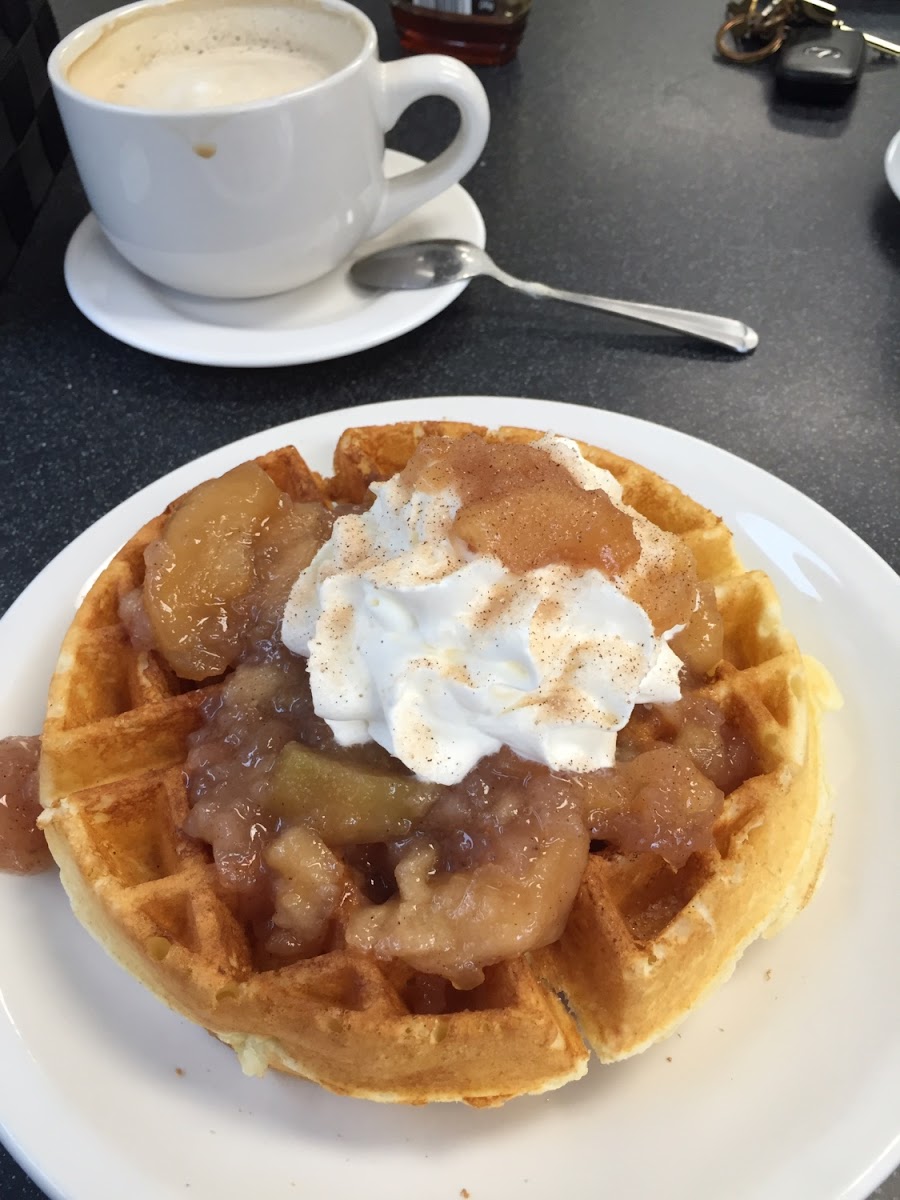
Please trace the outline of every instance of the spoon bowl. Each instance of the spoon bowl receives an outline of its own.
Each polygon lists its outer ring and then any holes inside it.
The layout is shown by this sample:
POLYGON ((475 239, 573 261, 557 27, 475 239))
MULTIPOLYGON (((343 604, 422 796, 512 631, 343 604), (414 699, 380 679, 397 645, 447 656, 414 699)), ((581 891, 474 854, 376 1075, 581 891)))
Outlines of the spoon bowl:
POLYGON ((352 265, 350 273, 354 282, 369 289, 386 290, 417 290, 446 285, 473 278, 481 274, 491 274, 492 261, 487 254, 473 243, 452 239, 433 239, 392 246, 359 260, 352 265))

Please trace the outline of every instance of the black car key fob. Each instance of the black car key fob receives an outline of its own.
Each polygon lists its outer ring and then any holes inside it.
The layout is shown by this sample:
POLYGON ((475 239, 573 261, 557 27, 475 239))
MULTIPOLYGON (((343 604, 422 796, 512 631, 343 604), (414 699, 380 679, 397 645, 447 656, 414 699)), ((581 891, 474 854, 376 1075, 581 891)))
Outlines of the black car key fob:
POLYGON ((838 99, 849 94, 858 82, 865 64, 866 44, 862 32, 831 26, 819 26, 800 29, 791 35, 780 52, 776 68, 776 77, 780 90, 796 99, 838 99))

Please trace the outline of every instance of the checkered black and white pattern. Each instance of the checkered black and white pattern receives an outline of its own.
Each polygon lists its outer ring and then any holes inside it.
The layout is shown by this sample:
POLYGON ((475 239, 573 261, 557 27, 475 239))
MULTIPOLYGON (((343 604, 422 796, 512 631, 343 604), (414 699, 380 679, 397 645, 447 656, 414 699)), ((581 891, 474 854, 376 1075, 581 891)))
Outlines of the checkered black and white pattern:
POLYGON ((53 179, 66 157, 67 144, 46 73, 46 61, 58 38, 56 24, 47 0, 0 0, 0 282, 6 276, 30 230, 53 179))

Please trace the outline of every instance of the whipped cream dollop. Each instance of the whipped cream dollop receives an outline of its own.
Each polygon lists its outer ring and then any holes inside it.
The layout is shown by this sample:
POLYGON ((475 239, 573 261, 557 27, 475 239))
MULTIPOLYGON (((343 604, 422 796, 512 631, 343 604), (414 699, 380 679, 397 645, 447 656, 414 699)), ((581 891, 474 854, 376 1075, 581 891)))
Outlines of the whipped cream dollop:
MULTIPOLYGON (((565 772, 585 772, 613 766, 617 735, 638 702, 671 702, 680 698, 680 662, 667 643, 682 625, 656 636, 650 616, 625 593, 624 580, 611 580, 599 570, 555 563, 515 575, 494 555, 476 554, 449 533, 462 501, 452 485, 435 492, 420 490, 399 475, 371 486, 376 498, 368 512, 337 518, 331 537, 293 586, 283 615, 282 638, 289 650, 307 657, 315 711, 328 723, 339 745, 349 746, 375 740, 422 779, 442 784, 458 783, 480 759, 506 745, 521 756, 565 772)), ((574 442, 548 434, 536 444, 587 490, 601 488, 632 520, 641 551, 629 579, 672 556, 672 539, 623 503, 621 486, 611 474, 585 460, 574 442)))

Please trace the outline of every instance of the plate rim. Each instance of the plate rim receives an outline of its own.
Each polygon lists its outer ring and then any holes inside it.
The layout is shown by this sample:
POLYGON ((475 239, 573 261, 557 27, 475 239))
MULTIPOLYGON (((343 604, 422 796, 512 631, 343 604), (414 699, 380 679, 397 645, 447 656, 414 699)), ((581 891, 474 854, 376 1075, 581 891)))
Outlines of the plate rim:
POLYGON ((887 181, 895 195, 900 201, 900 130, 891 139, 885 151, 884 160, 884 168, 887 181))

